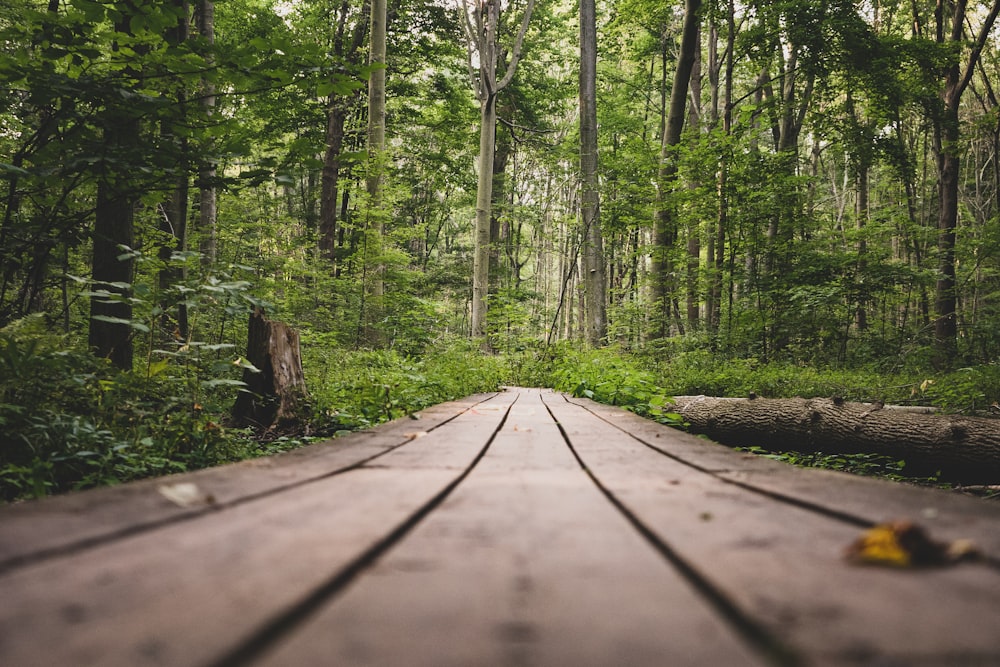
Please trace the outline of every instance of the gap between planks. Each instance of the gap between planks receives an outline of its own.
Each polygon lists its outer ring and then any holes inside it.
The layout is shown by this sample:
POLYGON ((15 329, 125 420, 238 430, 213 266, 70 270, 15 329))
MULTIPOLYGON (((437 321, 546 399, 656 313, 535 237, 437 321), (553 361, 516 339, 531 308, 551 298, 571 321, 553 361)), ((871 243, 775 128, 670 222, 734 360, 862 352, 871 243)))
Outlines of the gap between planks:
POLYGON ((269 457, 186 473, 0 507, 0 523, 5 527, 0 536, 0 575, 18 568, 54 558, 67 556, 113 542, 262 499, 331 477, 367 464, 440 427, 494 398, 498 394, 480 394, 430 407, 415 417, 404 417, 371 430, 362 431, 269 457), (159 491, 161 485, 192 484, 204 495, 202 500, 183 506, 167 500, 159 491))

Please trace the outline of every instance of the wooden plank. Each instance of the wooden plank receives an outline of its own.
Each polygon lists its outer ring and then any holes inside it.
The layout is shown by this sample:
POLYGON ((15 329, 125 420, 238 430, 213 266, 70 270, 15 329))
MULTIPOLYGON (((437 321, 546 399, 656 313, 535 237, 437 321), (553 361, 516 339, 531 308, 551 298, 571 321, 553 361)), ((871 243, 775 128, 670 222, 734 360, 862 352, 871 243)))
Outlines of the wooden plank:
MULTIPOLYGON (((907 571, 849 565, 842 557, 844 549, 860 531, 851 523, 729 483, 715 469, 723 458, 712 444, 699 445, 713 451, 703 458, 697 452, 698 444, 679 432, 658 431, 657 447, 679 457, 694 456, 702 470, 667 456, 635 439, 622 438, 621 424, 632 430, 633 418, 613 414, 612 424, 583 408, 555 397, 547 403, 564 428, 577 454, 599 482, 634 516, 746 616, 760 622, 790 642, 808 664, 896 664, 905 665, 1000 664, 1000 571, 981 565, 963 565, 948 569, 907 571)), ((902 488, 885 482, 881 491, 888 499, 902 488)), ((743 458, 731 455, 734 466, 743 458)), ((604 418, 609 410, 594 410, 604 418)), ((803 480, 810 472, 799 471, 803 480)))
POLYGON ((256 636, 319 589, 341 585, 367 559, 391 542, 472 464, 504 417, 517 394, 502 394, 443 425, 368 464, 275 493, 64 556, 30 564, 0 576, 4 602, 0 609, 0 665, 192 665, 213 662, 256 636))
POLYGON ((485 394, 431 407, 412 418, 404 417, 377 428, 314 444, 276 456, 251 460, 231 465, 123 485, 0 507, 0 572, 43 558, 61 554, 219 509, 334 474, 381 455, 407 442, 416 434, 429 432, 493 396, 485 394), (169 500, 158 490, 162 485, 195 484, 200 496, 184 505, 169 500))
POLYGON ((650 446, 699 469, 709 471, 726 480, 829 513, 853 518, 858 525, 872 525, 889 520, 909 519, 922 524, 939 540, 970 539, 995 561, 1000 564, 1000 506, 976 498, 908 484, 891 482, 832 471, 805 469, 751 454, 736 452, 731 448, 671 428, 622 410, 583 399, 574 399, 570 402, 580 405, 650 446))
POLYGON ((522 396, 484 458, 442 506, 337 599, 267 655, 264 665, 328 664, 433 666, 462 665, 734 665, 763 664, 700 595, 663 559, 607 501, 572 456, 536 391, 520 390, 522 396))

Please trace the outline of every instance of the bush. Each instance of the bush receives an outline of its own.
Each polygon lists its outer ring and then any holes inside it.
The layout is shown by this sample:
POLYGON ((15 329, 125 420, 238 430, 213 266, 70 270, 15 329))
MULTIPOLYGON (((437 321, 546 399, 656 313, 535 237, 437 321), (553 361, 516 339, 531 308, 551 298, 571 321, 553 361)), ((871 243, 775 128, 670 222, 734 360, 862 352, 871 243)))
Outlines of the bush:
POLYGON ((442 345, 439 351, 428 350, 423 357, 410 357, 391 350, 367 351, 353 351, 327 346, 323 335, 308 334, 303 336, 303 361, 310 393, 317 408, 317 426, 328 432, 360 428, 413 413, 427 406, 473 394, 498 390, 507 376, 507 369, 503 358, 482 355, 469 341, 455 340, 442 345))

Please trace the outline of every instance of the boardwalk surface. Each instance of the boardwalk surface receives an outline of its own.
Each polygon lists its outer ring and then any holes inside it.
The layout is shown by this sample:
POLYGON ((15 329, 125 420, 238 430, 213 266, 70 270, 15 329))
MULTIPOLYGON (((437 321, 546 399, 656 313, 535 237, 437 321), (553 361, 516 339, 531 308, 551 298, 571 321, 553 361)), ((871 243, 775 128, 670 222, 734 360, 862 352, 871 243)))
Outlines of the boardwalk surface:
POLYGON ((468 665, 1000 665, 1000 505, 948 493, 806 469, 738 453, 606 406, 544 390, 513 389, 441 405, 378 428, 276 457, 175 477, 0 508, 0 666, 468 665), (976 563, 907 570, 849 564, 842 554, 864 529, 885 519, 917 520, 938 540, 972 539, 985 556, 976 563))

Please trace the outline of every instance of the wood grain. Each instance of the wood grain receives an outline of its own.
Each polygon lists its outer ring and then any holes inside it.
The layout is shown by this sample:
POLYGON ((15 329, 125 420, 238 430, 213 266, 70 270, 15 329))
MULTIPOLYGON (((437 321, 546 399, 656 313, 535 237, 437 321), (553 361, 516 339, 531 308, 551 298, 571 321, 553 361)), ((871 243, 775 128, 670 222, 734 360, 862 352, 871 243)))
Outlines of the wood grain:
MULTIPOLYGON (((921 659, 935 665, 1000 661, 1000 635, 995 631, 1000 613, 1000 572, 978 564, 937 570, 905 571, 850 565, 843 557, 844 548, 859 534, 856 525, 729 483, 715 471, 703 471, 682 462, 688 456, 706 462, 690 452, 697 444, 683 434, 662 433, 656 445, 682 460, 673 459, 633 438, 623 438, 618 426, 635 424, 622 416, 614 426, 580 407, 557 398, 547 402, 579 456, 595 478, 668 547, 737 606, 742 613, 791 643, 794 650, 820 664, 917 664, 921 659)), ((889 497, 900 487, 883 482, 881 492, 889 497)), ((733 452, 734 468, 744 459, 733 452)), ((825 476, 814 479, 817 484, 830 483, 825 476)), ((710 459, 718 464, 718 451, 710 459)))
POLYGON ((849 564, 842 554, 864 527, 888 518, 913 518, 938 539, 972 538, 993 558, 1000 550, 1000 506, 939 491, 790 466, 732 450, 619 410, 544 390, 510 389, 491 397, 479 396, 425 410, 418 420, 404 419, 354 436, 268 460, 0 509, 0 595, 0 665, 194 666, 307 665, 1000 665, 1000 571, 996 560, 936 569, 897 570, 849 564), (158 486, 190 482, 206 495, 184 508, 166 500, 158 486))
POLYGON ((571 454, 536 391, 523 391, 507 422, 479 465, 436 512, 312 621, 281 644, 262 664, 279 666, 312 664, 440 666, 453 665, 764 665, 684 579, 610 506, 571 454))
POLYGON ((109 543, 72 555, 22 567, 0 578, 5 604, 0 607, 0 665, 197 665, 216 660, 355 563, 394 532, 471 465, 518 395, 502 394, 378 459, 378 465, 364 465, 271 495, 109 543))
POLYGON ((475 395, 462 400, 438 405, 423 411, 413 419, 405 417, 373 429, 307 446, 278 456, 250 460, 231 465, 51 498, 41 502, 28 502, 0 507, 0 572, 46 557, 67 552, 220 509, 230 505, 276 492, 348 469, 406 443, 417 433, 429 432, 493 396, 475 395), (169 500, 159 491, 159 486, 193 483, 210 501, 181 506, 169 500))
POLYGON ((640 441, 698 469, 715 473, 719 477, 811 508, 815 511, 852 518, 857 525, 872 525, 889 520, 910 519, 925 525, 938 540, 970 539, 996 561, 1000 563, 1000 506, 980 499, 928 488, 830 471, 797 467, 733 449, 638 416, 632 413, 584 399, 572 398, 571 402, 582 406, 640 441))

